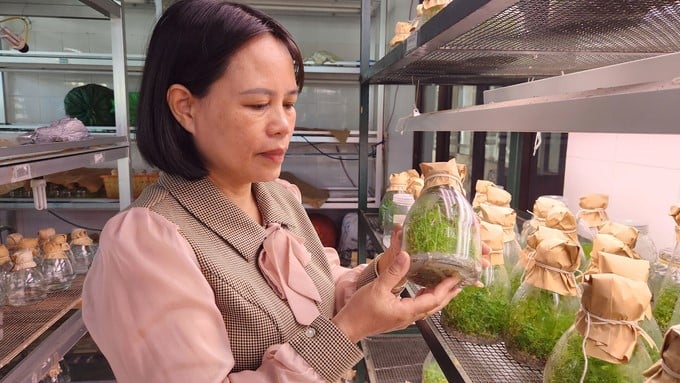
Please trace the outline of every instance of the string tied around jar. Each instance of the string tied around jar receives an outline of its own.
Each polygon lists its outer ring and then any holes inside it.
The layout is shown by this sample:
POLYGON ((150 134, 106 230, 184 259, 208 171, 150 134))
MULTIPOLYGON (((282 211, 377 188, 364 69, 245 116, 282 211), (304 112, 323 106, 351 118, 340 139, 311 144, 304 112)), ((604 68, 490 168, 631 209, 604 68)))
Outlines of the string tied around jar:
POLYGON ((440 172, 436 172, 428 175, 424 180, 425 184, 427 184, 429 180, 430 181, 435 178, 447 178, 452 180, 456 182, 456 183, 462 192, 464 189, 462 182, 460 178, 460 177, 451 174, 440 172))
POLYGON ((586 324, 586 332, 583 337, 582 348, 582 352, 584 359, 584 368, 579 383, 583 383, 587 374, 588 366, 588 358, 586 350, 587 341, 589 336, 591 324, 600 324, 621 325, 628 326, 635 330, 653 349, 658 350, 658 349, 654 341, 646 331, 640 327, 637 321, 608 319, 600 317, 591 313, 581 305, 580 310, 585 314, 586 324))

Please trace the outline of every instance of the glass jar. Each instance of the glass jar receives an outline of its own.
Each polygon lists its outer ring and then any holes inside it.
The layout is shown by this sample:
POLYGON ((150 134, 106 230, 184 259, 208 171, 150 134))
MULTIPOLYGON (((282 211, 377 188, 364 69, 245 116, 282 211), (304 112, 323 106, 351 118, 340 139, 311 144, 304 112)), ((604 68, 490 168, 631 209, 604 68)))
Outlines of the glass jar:
POLYGON ((21 248, 12 255, 15 266, 8 279, 7 290, 7 296, 8 304, 14 306, 20 306, 33 304, 45 299, 47 292, 47 288, 43 274, 41 273, 33 259, 33 252, 31 248, 21 248))
POLYGON ((76 274, 85 274, 88 270, 92 260, 90 255, 88 251, 75 253, 72 250, 67 240, 67 236, 64 234, 58 234, 53 236, 51 241, 60 245, 62 250, 66 255, 70 261, 72 265, 73 269, 76 274))
POLYGON ((74 260, 81 262, 75 271, 79 274, 84 274, 89 268, 96 253, 97 248, 93 240, 89 236, 86 230, 81 228, 74 228, 71 233, 71 240, 69 244, 70 249, 73 255, 74 260))
POLYGON ((70 286, 76 275, 70 260, 66 255, 63 250, 62 244, 53 241, 49 241, 43 245, 43 261, 40 267, 42 273, 45 279, 48 291, 52 292, 55 291, 67 290, 70 286))
POLYGON ((672 253, 661 252, 659 259, 659 266, 664 268, 661 272, 663 276, 653 303, 653 314, 657 321, 662 332, 665 332, 670 326, 680 323, 680 242, 676 244, 672 253))
POLYGON ((502 341, 502 333, 506 326, 508 311, 511 297, 510 282, 504 263, 503 252, 503 228, 499 225, 482 221, 480 226, 482 241, 490 247, 490 253, 484 257, 489 260, 489 265, 482 273, 483 288, 472 287, 464 289, 442 309, 441 324, 446 331, 458 339, 479 344, 494 344, 502 341))
POLYGON ((382 239, 384 247, 389 247, 391 243, 391 234, 395 224, 403 225, 408 212, 415 201, 412 195, 408 193, 397 193, 393 195, 393 202, 385 214, 385 219, 391 218, 391 222, 385 222, 383 226, 383 235, 382 239))
POLYGON ((579 246, 568 239, 551 237, 544 239, 537 245, 534 256, 528 260, 526 274, 523 282, 511 300, 506 330, 504 336, 506 350, 516 360, 531 367, 540 369, 544 367, 547 357, 561 336, 573 323, 580 304, 578 286, 573 272, 578 268, 579 256, 579 246))
POLYGON ((389 234, 387 227, 391 227, 392 223, 392 218, 391 214, 394 195, 399 193, 404 194, 410 194, 406 192, 408 177, 408 172, 403 172, 399 173, 391 173, 390 178, 389 185, 382 198, 378 213, 379 216, 380 228, 383 234, 389 234))
POLYGON ((462 191, 462 181, 454 159, 446 163, 425 163, 421 164, 425 181, 425 187, 410 209, 404 223, 402 247, 411 257, 411 263, 407 278, 414 283, 427 287, 433 287, 447 277, 455 276, 459 278, 461 287, 475 283, 481 277, 481 245, 478 219, 462 191))
POLYGON ((423 363, 422 368, 422 383, 448 383, 447 379, 436 360, 431 352, 429 352, 426 357, 423 363))
POLYGON ((637 281, 615 274, 595 274, 587 277, 584 283, 584 293, 581 300, 582 304, 574 324, 563 334, 551 353, 544 371, 543 382, 558 383, 643 383, 642 374, 660 354, 654 344, 638 325, 638 320, 649 307, 651 294, 644 281, 637 281))

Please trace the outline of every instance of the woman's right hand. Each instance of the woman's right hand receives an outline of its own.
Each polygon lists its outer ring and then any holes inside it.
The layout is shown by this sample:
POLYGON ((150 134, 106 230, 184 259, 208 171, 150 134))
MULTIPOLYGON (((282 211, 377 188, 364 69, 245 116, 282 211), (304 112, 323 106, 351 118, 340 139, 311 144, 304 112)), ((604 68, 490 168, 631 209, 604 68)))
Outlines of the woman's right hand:
MULTIPOLYGON (((454 277, 446 278, 433 288, 425 288, 420 290, 415 298, 401 298, 392 293, 392 289, 402 283, 410 266, 410 257, 405 251, 395 251, 389 257, 381 258, 380 271, 379 276, 372 282, 357 290, 347 303, 336 315, 332 320, 354 344, 365 337, 405 328, 415 321, 431 315, 441 309, 460 292, 459 279, 454 277)), ((393 240, 400 237, 393 235, 393 240)))

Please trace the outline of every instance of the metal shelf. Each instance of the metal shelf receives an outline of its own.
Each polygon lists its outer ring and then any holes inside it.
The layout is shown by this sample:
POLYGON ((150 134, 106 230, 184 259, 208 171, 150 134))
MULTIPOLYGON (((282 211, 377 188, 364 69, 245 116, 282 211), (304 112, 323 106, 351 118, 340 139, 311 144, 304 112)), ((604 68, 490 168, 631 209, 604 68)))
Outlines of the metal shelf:
POLYGON ((67 150, 43 155, 23 157, 5 161, 0 166, 0 183, 4 184, 18 182, 59 172, 69 170, 88 165, 95 165, 120 159, 127 158, 129 154, 129 149, 127 143, 114 146, 106 147, 89 147, 78 149, 67 150))
MULTIPOLYGON (((103 198, 83 198, 81 199, 65 199, 61 200, 57 199, 48 199, 47 204, 47 209, 83 210, 92 210, 115 211, 121 210, 118 200, 103 198)), ((0 208, 8 210, 31 210, 35 209, 35 205, 32 199, 26 198, 0 198, 0 208)))
MULTIPOLYGON (((32 305, 17 307, 7 306, 3 307, 4 315, 4 335, 0 344, 0 368, 5 366, 18 356, 52 326, 80 304, 81 300, 80 296, 85 276, 78 276, 68 290, 50 293, 46 299, 32 305)), ((63 355, 87 332, 78 311, 65 322, 18 363, 1 381, 10 383, 37 381, 44 376, 55 361, 59 361, 63 355)))
POLYGON ((505 84, 521 82, 531 79, 554 76, 680 51, 680 21, 677 16, 680 11, 680 0, 661 0, 617 1, 613 0, 591 1, 583 0, 551 2, 539 0, 471 0, 452 2, 415 32, 404 42, 396 47, 362 74, 362 80, 374 84, 505 84))
MULTIPOLYGON (((535 383, 542 383, 542 372, 523 365, 516 361, 507 353, 503 344, 482 345, 460 340, 447 333, 440 323, 441 312, 435 314, 425 320, 416 321, 416 325, 449 381, 469 383, 480 382, 535 383)), ((369 230, 368 234, 375 245, 384 250, 378 217, 377 213, 362 212, 360 215, 369 230)), ((416 296, 417 286, 408 282, 404 293, 411 297, 416 296)))
MULTIPOLYGON (((23 71, 82 72, 105 73, 112 73, 112 55, 104 53, 85 53, 42 51, 31 51, 24 53, 13 50, 0 50, 0 71, 23 71)), ((358 82, 360 70, 357 61, 356 65, 305 65, 305 81, 337 81, 358 82)), ((128 74, 141 74, 144 66, 145 56, 138 54, 128 54, 126 63, 128 74)))

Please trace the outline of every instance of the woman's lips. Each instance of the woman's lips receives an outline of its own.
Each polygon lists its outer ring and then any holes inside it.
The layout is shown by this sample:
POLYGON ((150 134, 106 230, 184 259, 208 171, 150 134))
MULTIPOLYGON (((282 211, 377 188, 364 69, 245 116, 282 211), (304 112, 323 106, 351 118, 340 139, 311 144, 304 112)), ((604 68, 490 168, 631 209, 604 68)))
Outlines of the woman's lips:
POLYGON ((263 156, 278 164, 279 164, 283 163, 285 156, 286 151, 283 149, 275 149, 277 150, 273 150, 260 153, 263 156))

